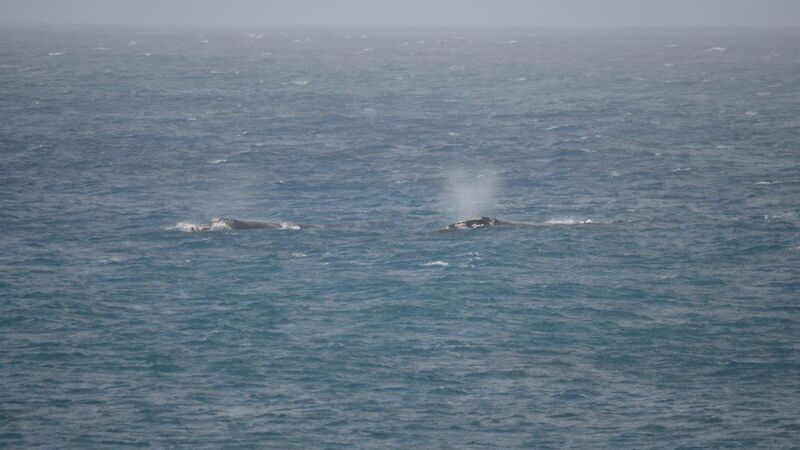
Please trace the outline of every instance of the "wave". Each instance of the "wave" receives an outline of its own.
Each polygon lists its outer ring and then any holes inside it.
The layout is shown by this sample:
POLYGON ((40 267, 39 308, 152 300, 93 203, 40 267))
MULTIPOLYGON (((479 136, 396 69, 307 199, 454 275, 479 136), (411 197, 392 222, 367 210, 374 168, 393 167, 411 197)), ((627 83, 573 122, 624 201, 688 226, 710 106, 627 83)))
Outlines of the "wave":
POLYGON ((577 125, 570 123, 566 123, 568 124, 563 124, 550 126, 542 129, 544 131, 552 131, 556 130, 565 129, 575 128, 576 126, 577 125))
POLYGON ((561 218, 553 218, 548 220, 543 223, 546 225, 574 225, 589 224, 593 224, 598 223, 591 219, 587 219, 583 220, 572 217, 563 217, 561 218))
POLYGON ((437 260, 435 261, 431 261, 424 264, 422 265, 427 266, 432 266, 449 267, 449 263, 445 261, 437 260))

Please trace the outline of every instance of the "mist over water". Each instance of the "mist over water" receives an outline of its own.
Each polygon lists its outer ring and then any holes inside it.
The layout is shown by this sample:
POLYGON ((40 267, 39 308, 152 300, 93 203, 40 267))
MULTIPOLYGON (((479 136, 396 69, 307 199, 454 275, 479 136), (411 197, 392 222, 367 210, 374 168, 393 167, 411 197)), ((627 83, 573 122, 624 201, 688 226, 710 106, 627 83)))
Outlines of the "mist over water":
POLYGON ((495 209, 498 189, 498 179, 497 172, 491 169, 457 168, 446 172, 446 180, 442 202, 443 209, 453 221, 458 221, 481 215, 487 216, 492 214, 495 209))

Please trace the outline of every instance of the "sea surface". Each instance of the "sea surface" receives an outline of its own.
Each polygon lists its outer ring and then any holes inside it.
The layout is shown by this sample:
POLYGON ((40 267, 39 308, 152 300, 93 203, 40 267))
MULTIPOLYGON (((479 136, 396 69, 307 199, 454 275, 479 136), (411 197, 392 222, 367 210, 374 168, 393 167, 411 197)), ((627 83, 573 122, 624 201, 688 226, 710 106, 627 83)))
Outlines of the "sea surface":
POLYGON ((531 448, 796 448, 800 443, 800 28, 511 29, 380 29, 68 27, 2 25, 0 37, 0 447, 21 448, 531 448), (217 216, 289 223, 283 230, 185 232, 217 216), (435 230, 475 214, 538 225, 443 233, 435 230), (294 231, 294 223, 325 225, 294 231))

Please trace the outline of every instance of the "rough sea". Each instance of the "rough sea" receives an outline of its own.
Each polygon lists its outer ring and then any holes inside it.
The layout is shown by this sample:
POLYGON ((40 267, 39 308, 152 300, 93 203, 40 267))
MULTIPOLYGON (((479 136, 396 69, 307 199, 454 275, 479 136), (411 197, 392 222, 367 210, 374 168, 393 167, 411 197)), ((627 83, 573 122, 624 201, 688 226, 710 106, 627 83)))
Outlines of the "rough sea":
POLYGON ((790 448, 800 446, 800 28, 520 29, 352 29, 64 27, 2 25, 0 40, 0 447, 21 448, 542 448, 790 448), (311 229, 185 232, 215 217, 326 225, 311 229), (439 233, 441 227, 477 214, 538 225, 439 233))

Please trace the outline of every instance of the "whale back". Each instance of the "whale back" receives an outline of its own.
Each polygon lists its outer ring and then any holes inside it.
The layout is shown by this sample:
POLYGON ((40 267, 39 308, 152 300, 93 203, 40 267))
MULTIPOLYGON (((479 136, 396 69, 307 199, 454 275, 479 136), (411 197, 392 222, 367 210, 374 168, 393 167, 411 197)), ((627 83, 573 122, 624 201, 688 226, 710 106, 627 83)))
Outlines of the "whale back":
POLYGON ((484 216, 480 216, 454 223, 440 230, 441 231, 454 231, 487 228, 505 224, 505 223, 495 218, 484 216))

